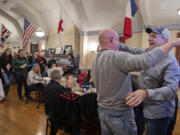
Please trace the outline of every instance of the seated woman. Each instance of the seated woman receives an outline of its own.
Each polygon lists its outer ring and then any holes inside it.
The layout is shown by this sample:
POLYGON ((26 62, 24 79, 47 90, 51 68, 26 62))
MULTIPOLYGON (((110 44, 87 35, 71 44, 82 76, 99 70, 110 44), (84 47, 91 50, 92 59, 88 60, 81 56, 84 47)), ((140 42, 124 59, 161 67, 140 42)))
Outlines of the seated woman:
POLYGON ((27 76, 27 80, 28 88, 29 92, 36 90, 37 91, 44 91, 44 84, 43 86, 44 82, 43 79, 41 75, 40 68, 39 64, 35 64, 32 68, 30 72, 29 72, 27 76))
MULTIPOLYGON (((48 84, 45 89, 45 110, 47 115, 52 117, 51 122, 51 130, 50 135, 56 135, 57 130, 59 126, 67 127, 69 125, 67 125, 70 119, 71 120, 71 124, 73 123, 72 117, 73 119, 75 115, 79 113, 78 110, 78 102, 75 102, 78 100, 79 96, 74 93, 71 93, 71 86, 67 84, 66 83, 66 87, 62 86, 61 84, 61 80, 63 73, 63 71, 59 68, 54 68, 51 73, 50 76, 51 76, 51 80, 48 84)), ((77 123, 73 124, 75 125, 71 125, 72 126, 72 130, 70 132, 71 135, 75 132, 79 132, 77 128, 76 127, 77 123)))
POLYGON ((74 92, 83 92, 84 89, 78 86, 80 85, 76 82, 75 73, 74 74, 73 70, 69 70, 65 72, 64 72, 63 76, 61 80, 62 85, 65 86, 67 85, 71 87, 73 93, 74 92))
POLYGON ((47 66, 48 64, 48 67, 49 69, 54 62, 56 65, 56 61, 53 56, 50 56, 49 60, 47 66))
POLYGON ((50 76, 50 74, 52 70, 56 67, 56 63, 51 63, 49 66, 48 70, 47 68, 47 74, 49 78, 50 76))
POLYGON ((88 73, 86 77, 83 82, 83 85, 88 85, 93 88, 95 88, 95 86, 93 82, 91 74, 91 70, 88 70, 88 73))
POLYGON ((85 67, 83 68, 82 68, 81 72, 78 76, 77 81, 77 83, 78 81, 80 88, 82 84, 83 85, 84 80, 87 76, 88 72, 87 74, 87 71, 85 67))

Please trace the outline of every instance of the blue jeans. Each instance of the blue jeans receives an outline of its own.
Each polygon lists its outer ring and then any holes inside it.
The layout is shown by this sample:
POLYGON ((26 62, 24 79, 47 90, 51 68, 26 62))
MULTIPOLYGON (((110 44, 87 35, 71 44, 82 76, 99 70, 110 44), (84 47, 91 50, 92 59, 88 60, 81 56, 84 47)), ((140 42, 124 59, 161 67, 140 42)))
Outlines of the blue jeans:
POLYGON ((135 121, 134 113, 133 110, 128 110, 122 111, 106 109, 101 107, 100 106, 98 110, 99 112, 99 116, 101 124, 101 134, 104 135, 137 135, 137 129, 135 121))
POLYGON ((2 72, 2 77, 5 83, 4 89, 5 93, 5 95, 6 97, 9 91, 10 83, 12 79, 12 73, 9 73, 8 76, 6 72, 4 72, 3 74, 2 72))
POLYGON ((146 127, 146 135, 166 135, 167 133, 168 128, 171 120, 171 118, 165 117, 167 118, 155 119, 145 119, 146 127))
POLYGON ((5 83, 5 85, 10 85, 11 80, 12 78, 12 74, 8 74, 10 75, 8 77, 7 73, 3 72, 5 73, 2 73, 2 77, 5 83))

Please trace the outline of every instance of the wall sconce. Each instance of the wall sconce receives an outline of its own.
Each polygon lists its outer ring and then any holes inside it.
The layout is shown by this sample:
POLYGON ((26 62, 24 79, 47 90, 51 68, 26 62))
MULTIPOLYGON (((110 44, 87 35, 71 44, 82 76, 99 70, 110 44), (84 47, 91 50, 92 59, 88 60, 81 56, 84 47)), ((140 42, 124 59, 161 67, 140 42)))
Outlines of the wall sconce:
POLYGON ((177 11, 177 12, 180 17, 180 7, 177 11))
POLYGON ((37 35, 35 36, 42 37, 46 34, 45 33, 42 29, 41 27, 39 28, 38 29, 35 33, 37 35))

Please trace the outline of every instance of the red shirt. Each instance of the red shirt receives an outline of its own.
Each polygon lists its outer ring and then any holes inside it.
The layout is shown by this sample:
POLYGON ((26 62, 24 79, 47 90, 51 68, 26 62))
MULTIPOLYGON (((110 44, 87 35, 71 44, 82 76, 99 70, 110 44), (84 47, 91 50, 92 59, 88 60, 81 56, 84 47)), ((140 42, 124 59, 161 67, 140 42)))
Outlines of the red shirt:
POLYGON ((84 80, 87 76, 87 73, 82 73, 78 75, 77 81, 81 87, 81 85, 82 85, 84 80))

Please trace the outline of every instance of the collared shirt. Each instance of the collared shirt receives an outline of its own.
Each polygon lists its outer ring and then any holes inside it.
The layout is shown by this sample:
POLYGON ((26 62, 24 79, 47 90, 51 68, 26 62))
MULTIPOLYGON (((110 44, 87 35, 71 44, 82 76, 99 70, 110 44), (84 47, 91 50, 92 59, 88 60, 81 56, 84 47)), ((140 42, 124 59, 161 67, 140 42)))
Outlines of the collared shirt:
MULTIPOLYGON (((148 94, 148 98, 143 102, 144 108, 144 114, 145 118, 151 119, 155 119, 167 117, 173 117, 174 112, 175 108, 175 98, 179 83, 180 75, 180 71, 178 63, 175 57, 169 53, 168 55, 164 57, 162 61, 153 67, 149 69, 142 71, 141 72, 141 88, 147 90, 148 94)), ((120 50, 122 51, 126 51, 135 54, 140 54, 148 51, 146 50, 148 49, 138 48, 132 48, 123 44, 120 44, 120 50)))
POLYGON ((144 108, 144 114, 145 118, 152 119, 162 118, 167 117, 173 117, 174 112, 175 108, 175 101, 176 93, 178 89, 180 75, 179 66, 176 59, 175 59, 173 55, 169 54, 162 60, 162 61, 153 67, 147 70, 142 71, 141 74, 141 88, 147 90, 148 94, 148 98, 143 102, 144 108))

